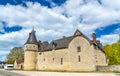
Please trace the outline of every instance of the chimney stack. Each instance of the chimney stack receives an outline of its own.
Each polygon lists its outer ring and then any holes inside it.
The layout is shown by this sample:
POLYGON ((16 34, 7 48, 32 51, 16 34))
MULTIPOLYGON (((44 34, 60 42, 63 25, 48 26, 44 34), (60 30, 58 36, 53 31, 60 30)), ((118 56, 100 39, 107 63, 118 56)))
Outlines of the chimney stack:
POLYGON ((96 34, 94 32, 92 35, 93 39, 93 43, 96 44, 97 40, 96 42, 96 34))

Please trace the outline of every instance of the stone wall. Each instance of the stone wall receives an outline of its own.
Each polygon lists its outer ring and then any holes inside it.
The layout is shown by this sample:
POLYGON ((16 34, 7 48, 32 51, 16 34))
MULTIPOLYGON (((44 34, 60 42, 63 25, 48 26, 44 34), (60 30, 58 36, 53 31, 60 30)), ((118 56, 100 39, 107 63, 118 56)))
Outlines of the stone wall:
POLYGON ((36 68, 36 58, 37 54, 38 46, 34 44, 26 44, 24 48, 25 51, 24 56, 24 70, 35 70, 36 68))
POLYGON ((93 46, 90 45, 89 41, 84 38, 80 36, 76 37, 70 42, 70 43, 68 48, 56 50, 49 51, 38 53, 37 58, 37 64, 36 66, 37 70, 57 70, 61 71, 59 70, 65 71, 63 70, 70 71, 95 71, 96 69, 94 61, 95 61, 94 55, 93 46), (79 48, 80 50, 78 53, 78 47, 81 47, 79 48))
POLYGON ((96 66, 107 66, 108 64, 108 63, 105 53, 98 48, 99 47, 94 46, 95 54, 95 62, 96 66))
POLYGON ((110 72, 120 72, 120 65, 109 65, 107 66, 97 66, 97 71, 101 71, 110 72))
POLYGON ((89 41, 85 38, 81 36, 77 36, 79 37, 76 37, 70 42, 69 47, 70 63, 71 62, 73 72, 74 71, 95 71, 96 69, 94 61, 95 61, 93 48, 89 41), (78 49, 76 48, 80 47, 80 52, 78 52, 78 49), (79 58, 80 56, 80 60, 79 62, 79 58))
POLYGON ((37 60, 37 67, 36 65, 37 70, 70 70, 69 59, 68 53, 68 49, 66 48, 67 49, 62 49, 49 51, 40 53, 41 52, 38 53, 37 60))

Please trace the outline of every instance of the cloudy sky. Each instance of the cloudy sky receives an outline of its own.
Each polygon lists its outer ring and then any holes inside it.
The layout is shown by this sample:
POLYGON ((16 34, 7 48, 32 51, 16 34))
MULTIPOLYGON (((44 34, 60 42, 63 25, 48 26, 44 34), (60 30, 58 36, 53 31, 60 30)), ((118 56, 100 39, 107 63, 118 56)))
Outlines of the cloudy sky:
POLYGON ((99 39, 104 45, 106 44, 110 44, 116 42, 119 38, 118 34, 120 34, 120 0, 0 0, 0 60, 4 60, 6 56, 13 47, 17 47, 19 46, 23 47, 23 46, 26 41, 28 37, 29 31, 30 33, 33 27, 33 25, 36 31, 37 39, 43 41, 51 41, 62 37, 63 36, 72 36, 76 29, 78 29, 91 39, 92 39, 91 35, 94 31, 97 35, 97 39, 99 39))

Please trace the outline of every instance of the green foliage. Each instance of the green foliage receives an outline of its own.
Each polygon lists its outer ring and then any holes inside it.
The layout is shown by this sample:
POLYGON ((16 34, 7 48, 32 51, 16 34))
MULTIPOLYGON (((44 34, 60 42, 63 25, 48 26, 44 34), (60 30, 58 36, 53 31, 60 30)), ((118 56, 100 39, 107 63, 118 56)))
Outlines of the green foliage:
POLYGON ((109 59, 109 64, 111 65, 116 64, 120 64, 120 40, 119 38, 118 42, 115 43, 110 45, 106 45, 104 46, 105 52, 107 55, 109 59))
POLYGON ((24 60, 24 52, 23 48, 19 47, 14 47, 16 48, 13 48, 7 56, 7 63, 9 64, 13 64, 16 59, 20 60, 24 60))

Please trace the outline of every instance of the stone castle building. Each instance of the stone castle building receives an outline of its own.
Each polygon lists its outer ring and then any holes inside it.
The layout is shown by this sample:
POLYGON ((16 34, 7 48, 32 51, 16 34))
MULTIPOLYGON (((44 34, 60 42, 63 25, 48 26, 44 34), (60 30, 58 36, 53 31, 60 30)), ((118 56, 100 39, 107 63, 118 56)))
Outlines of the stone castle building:
POLYGON ((96 71, 96 67, 99 66, 107 66, 108 64, 108 62, 107 57, 105 53, 102 45, 99 40, 96 40, 96 36, 95 33, 92 34, 93 40, 91 40, 87 37, 81 32, 78 30, 77 29, 73 35, 74 36, 66 37, 64 35, 64 37, 60 39, 54 40, 53 41, 49 43, 46 40, 45 42, 37 41, 34 30, 32 30, 32 31, 29 35, 28 39, 24 46, 25 55, 24 58, 24 70, 51 70, 68 71, 96 71))

